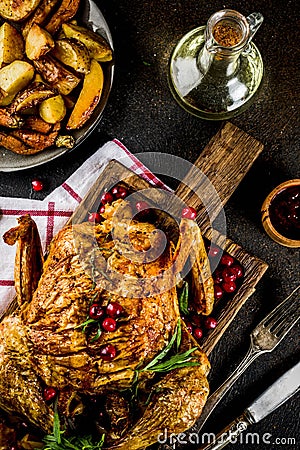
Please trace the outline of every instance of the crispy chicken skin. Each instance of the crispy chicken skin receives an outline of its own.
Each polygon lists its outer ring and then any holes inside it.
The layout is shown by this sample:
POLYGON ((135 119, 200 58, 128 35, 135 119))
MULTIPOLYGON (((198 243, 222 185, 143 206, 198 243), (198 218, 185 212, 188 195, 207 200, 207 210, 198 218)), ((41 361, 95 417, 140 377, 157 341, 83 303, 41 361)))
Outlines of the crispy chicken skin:
MULTIPOLYGON (((131 387, 135 376, 135 370, 148 364, 169 342, 176 328, 180 316, 176 288, 176 274, 183 266, 185 257, 174 265, 174 255, 179 255, 172 242, 168 242, 157 258, 155 253, 162 243, 161 236, 152 224, 130 220, 126 215, 126 202, 119 200, 106 207, 104 222, 95 225, 87 222, 71 225, 62 229, 53 240, 37 286, 32 296, 28 295, 24 282, 20 283, 20 271, 16 269, 16 284, 20 307, 14 314, 6 317, 0 325, 0 407, 21 414, 32 423, 48 433, 52 428, 53 412, 42 397, 43 386, 51 386, 62 392, 57 401, 60 414, 68 415, 66 396, 110 395, 131 387), (105 307, 110 301, 116 301, 123 307, 124 313, 115 332, 103 332, 97 340, 90 339, 95 335, 82 332, 81 324, 86 320, 90 306, 95 300, 105 307), (103 360, 100 355, 100 348, 107 343, 114 345, 117 351, 116 357, 110 361, 103 360), (123 220, 118 220, 118 227, 113 221, 113 214, 120 205, 125 206, 123 220), (129 236, 129 242, 125 236, 125 228, 129 236), (133 258, 136 250, 138 257, 133 258)), ((156 442, 159 433, 166 427, 170 433, 182 432, 191 426, 199 416, 208 394, 207 376, 210 366, 206 356, 199 347, 193 354, 193 360, 200 365, 173 370, 157 379, 149 371, 140 372, 139 385, 152 393, 150 402, 139 419, 123 430, 123 436, 114 431, 115 441, 111 436, 107 441, 110 448, 126 450, 142 449, 156 442)), ((5 238, 7 243, 20 242, 16 262, 33 267, 39 264, 36 256, 31 259, 35 245, 32 239, 27 241, 26 254, 21 256, 24 222, 27 228, 26 234, 37 237, 33 232, 35 225, 29 216, 19 219, 19 227, 6 233, 5 238)), ((182 323, 182 340, 180 352, 198 345, 182 323)), ((201 302, 204 314, 211 306, 211 282, 205 284, 201 302), (204 301, 204 296, 208 296, 208 307, 204 301)), ((203 245, 200 232, 192 231, 194 251, 199 244, 203 254, 203 245)), ((193 222, 183 219, 181 230, 197 226, 193 222)), ((202 259, 197 261, 199 274, 204 263, 202 259)), ((178 244, 186 243, 183 236, 178 244)))

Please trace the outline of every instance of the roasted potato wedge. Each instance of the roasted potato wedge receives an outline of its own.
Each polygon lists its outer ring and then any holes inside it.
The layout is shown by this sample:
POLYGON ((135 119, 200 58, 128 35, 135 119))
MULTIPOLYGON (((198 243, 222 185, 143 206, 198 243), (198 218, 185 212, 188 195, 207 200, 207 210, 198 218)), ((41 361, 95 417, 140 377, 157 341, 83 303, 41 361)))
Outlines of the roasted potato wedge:
POLYGON ((0 68, 4 65, 9 64, 15 60, 22 60, 24 55, 24 43, 22 37, 15 27, 5 21, 0 28, 0 68))
POLYGON ((24 20, 36 9, 40 2, 40 0, 23 0, 19 1, 13 0, 0 0, 0 14, 4 19, 8 19, 14 21, 20 21, 24 20))
POLYGON ((81 80, 75 75, 63 66, 60 62, 48 55, 47 55, 37 60, 33 61, 34 65, 36 69, 41 75, 45 81, 58 90, 60 94, 67 95, 78 85, 81 80))
POLYGON ((79 7, 80 1, 81 0, 63 0, 60 6, 57 11, 53 14, 50 20, 46 26, 46 29, 49 33, 54 34, 58 31, 62 24, 70 20, 76 13, 79 7))
POLYGON ((75 39, 62 38, 56 41, 54 49, 52 53, 57 59, 66 65, 73 68, 76 72, 83 73, 88 73, 90 69, 90 57, 89 52, 86 46, 81 42, 75 39))
POLYGON ((73 129, 77 129, 83 126, 85 122, 89 119, 100 100, 103 87, 104 77, 102 68, 98 62, 94 58, 91 62, 90 72, 86 74, 84 80, 82 89, 66 126, 66 129, 70 130, 73 129))
POLYGON ((54 96, 57 94, 56 90, 52 88, 48 87, 42 83, 36 82, 31 84, 28 88, 19 93, 15 98, 10 107, 10 112, 21 112, 30 108, 34 107, 39 104, 44 100, 54 96))
POLYGON ((25 39, 30 29, 34 23, 35 23, 39 25, 43 25, 51 14, 59 0, 41 0, 38 7, 37 7, 35 11, 23 26, 22 31, 23 36, 25 39))
POLYGON ((31 60, 38 59, 43 56, 51 50, 56 45, 51 35, 47 31, 43 29, 37 24, 33 24, 29 31, 29 32, 26 38, 25 45, 25 50, 27 57, 31 60))
POLYGON ((0 86, 2 90, 6 92, 7 96, 14 96, 28 85, 33 78, 35 72, 33 66, 27 62, 18 60, 15 60, 10 64, 6 66, 0 70, 0 86))
POLYGON ((112 51, 109 45, 105 39, 100 35, 84 27, 72 24, 68 24, 64 23, 62 27, 66 37, 76 39, 83 43, 88 49, 90 54, 90 57, 98 61, 103 62, 111 61, 113 56, 112 51))
POLYGON ((66 107, 63 99, 61 95, 58 95, 47 99, 42 102, 39 107, 39 112, 42 119, 46 122, 52 124, 59 122, 65 118, 66 112, 66 107))

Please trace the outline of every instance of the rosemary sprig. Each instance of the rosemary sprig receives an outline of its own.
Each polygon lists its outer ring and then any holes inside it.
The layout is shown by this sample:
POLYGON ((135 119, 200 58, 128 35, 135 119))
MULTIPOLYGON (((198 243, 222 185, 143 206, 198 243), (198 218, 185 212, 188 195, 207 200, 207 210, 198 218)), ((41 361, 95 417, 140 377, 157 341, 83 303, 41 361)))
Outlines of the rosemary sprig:
POLYGON ((181 292, 179 296, 179 306, 180 310, 183 314, 187 315, 189 314, 188 307, 189 288, 188 284, 185 280, 183 286, 183 287, 181 292))
POLYGON ((93 324, 97 324, 98 322, 97 320, 89 318, 87 318, 84 322, 76 326, 75 329, 82 328, 82 332, 85 332, 87 328, 93 324))
POLYGON ((76 436, 64 437, 65 430, 61 430, 59 415, 57 409, 57 400, 54 405, 54 416, 53 431, 51 435, 47 435, 43 438, 43 442, 45 445, 44 450, 101 450, 103 445, 105 436, 103 434, 99 442, 94 443, 91 435, 83 436, 76 436))

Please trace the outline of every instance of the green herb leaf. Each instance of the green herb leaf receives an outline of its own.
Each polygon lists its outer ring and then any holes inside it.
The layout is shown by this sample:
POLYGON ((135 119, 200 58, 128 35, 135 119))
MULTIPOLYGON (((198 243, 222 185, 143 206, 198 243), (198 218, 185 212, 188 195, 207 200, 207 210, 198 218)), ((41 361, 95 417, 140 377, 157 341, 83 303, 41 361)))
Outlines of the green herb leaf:
POLYGON ((187 315, 189 314, 188 307, 189 289, 188 283, 185 281, 181 292, 179 298, 179 306, 180 310, 183 314, 187 315))
POLYGON ((170 341, 166 347, 145 367, 142 370, 141 368, 141 372, 144 371, 149 371, 149 370, 166 356, 172 348, 173 345, 176 339, 178 333, 178 329, 181 328, 180 323, 180 319, 179 319, 174 333, 170 341))
POLYGON ((102 333, 101 327, 99 321, 98 323, 98 327, 96 335, 91 339, 91 343, 94 342, 99 339, 102 333))
POLYGON ((197 348, 198 347, 194 347, 183 353, 176 354, 172 356, 167 360, 158 364, 152 366, 148 371, 155 372, 168 372, 177 368, 199 365, 199 363, 191 361, 192 357, 190 356, 197 348))
POLYGON ((91 325, 91 324, 95 324, 99 322, 98 321, 94 319, 88 318, 86 321, 76 326, 75 329, 80 328, 82 328, 82 332, 85 332, 87 327, 91 325))

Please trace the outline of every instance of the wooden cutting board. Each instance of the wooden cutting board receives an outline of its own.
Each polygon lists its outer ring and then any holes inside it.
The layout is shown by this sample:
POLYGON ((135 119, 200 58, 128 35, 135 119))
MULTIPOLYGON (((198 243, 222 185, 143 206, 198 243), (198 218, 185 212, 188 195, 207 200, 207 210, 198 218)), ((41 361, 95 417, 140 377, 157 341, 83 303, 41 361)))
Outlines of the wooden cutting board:
MULTIPOLYGON (((201 153, 194 165, 175 191, 176 196, 190 206, 196 208, 199 213, 197 221, 205 237, 210 240, 213 232, 214 242, 239 261, 244 269, 245 275, 242 284, 233 298, 218 309, 217 319, 219 325, 205 337, 202 342, 203 348, 209 355, 240 309, 254 291, 256 285, 267 269, 267 264, 254 256, 222 234, 212 230, 210 221, 216 218, 222 207, 228 200, 263 149, 263 145, 249 135, 230 123, 226 123, 211 140, 201 153), (218 194, 220 201, 216 202, 213 196, 205 199, 205 203, 209 205, 210 215, 210 220, 202 201, 205 195, 207 181, 203 178, 202 174, 206 175, 218 194), (195 192, 201 192, 201 200, 195 192)), ((156 189, 145 180, 132 172, 117 161, 113 160, 107 166, 67 223, 79 223, 87 219, 87 211, 92 211, 98 209, 100 193, 118 183, 123 185, 131 192, 140 191, 139 196, 154 207, 158 204, 162 209, 166 200, 161 190, 156 189)), ((168 209, 175 216, 180 216, 182 205, 176 201, 173 205, 168 204, 168 209)), ((165 230, 169 223, 164 223, 165 230)))

